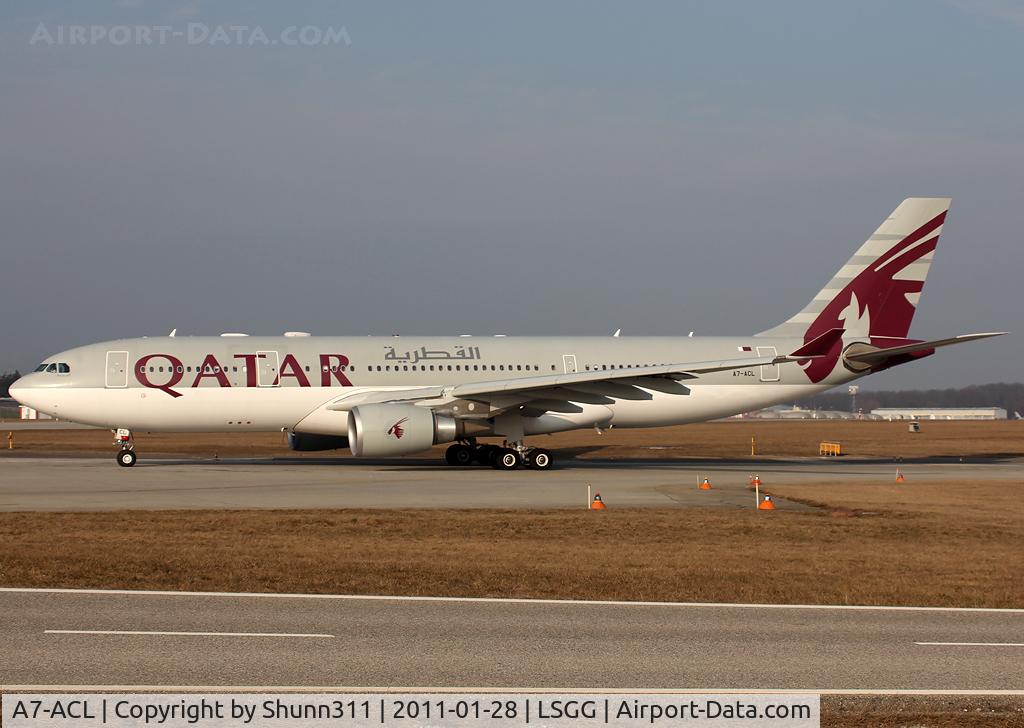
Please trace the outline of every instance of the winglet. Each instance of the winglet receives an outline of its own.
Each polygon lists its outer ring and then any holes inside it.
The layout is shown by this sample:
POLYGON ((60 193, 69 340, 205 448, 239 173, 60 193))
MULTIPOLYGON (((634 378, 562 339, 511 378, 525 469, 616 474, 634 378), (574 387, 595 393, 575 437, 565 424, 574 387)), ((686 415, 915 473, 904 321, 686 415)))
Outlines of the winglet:
POLYGON ((832 328, 808 342, 791 353, 788 358, 793 359, 804 359, 824 356, 828 354, 837 341, 841 341, 842 337, 845 332, 844 328, 832 328))

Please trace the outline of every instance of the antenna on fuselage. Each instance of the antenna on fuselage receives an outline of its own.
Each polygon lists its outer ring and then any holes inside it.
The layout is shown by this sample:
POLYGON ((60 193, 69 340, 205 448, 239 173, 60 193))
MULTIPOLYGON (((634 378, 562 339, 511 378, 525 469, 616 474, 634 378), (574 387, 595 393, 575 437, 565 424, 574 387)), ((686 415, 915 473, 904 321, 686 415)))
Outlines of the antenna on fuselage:
POLYGON ((621 333, 621 328, 619 328, 613 333, 613 337, 619 337, 621 333))
POLYGON ((177 329, 175 328, 173 329, 172 329, 168 336, 171 337, 175 337, 177 329))

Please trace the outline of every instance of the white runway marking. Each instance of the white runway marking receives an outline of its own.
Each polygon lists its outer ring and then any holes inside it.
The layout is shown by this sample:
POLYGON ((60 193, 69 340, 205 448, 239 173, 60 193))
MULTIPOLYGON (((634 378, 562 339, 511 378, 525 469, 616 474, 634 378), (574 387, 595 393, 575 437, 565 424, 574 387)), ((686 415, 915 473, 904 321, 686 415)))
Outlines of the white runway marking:
POLYGON ((980 647, 1024 647, 1024 643, 979 642, 915 642, 916 645, 927 646, 957 646, 980 647))
POLYGON ((229 632, 177 631, 144 631, 122 630, 61 630, 49 629, 44 631, 45 634, 80 635, 116 635, 139 636, 198 636, 221 637, 261 637, 308 638, 332 638, 336 635, 330 634, 304 633, 263 633, 229 632))
POLYGON ((477 603, 596 606, 704 608, 770 609, 878 611, 903 611, 1012 614, 1024 614, 1024 608, 1000 608, 916 606, 783 604, 645 601, 548 599, 423 596, 347 595, 289 593, 199 592, 182 591, 48 588, 8 588, 0 588, 0 593, 36 593, 144 596, 169 596, 272 599, 306 599, 371 601, 477 603))

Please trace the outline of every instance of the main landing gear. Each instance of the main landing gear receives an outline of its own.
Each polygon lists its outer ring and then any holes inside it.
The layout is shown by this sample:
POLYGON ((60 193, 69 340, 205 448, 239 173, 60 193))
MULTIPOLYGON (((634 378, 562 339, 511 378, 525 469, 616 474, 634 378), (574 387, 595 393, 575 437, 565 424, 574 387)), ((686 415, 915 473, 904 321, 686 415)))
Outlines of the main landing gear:
POLYGON ((124 467, 133 467, 137 460, 137 456, 134 450, 134 443, 131 431, 126 429, 118 429, 115 433, 114 445, 118 447, 119 451, 116 457, 117 464, 124 467))
POLYGON ((537 470, 549 470, 553 464, 552 454, 548 450, 541 448, 529 448, 518 442, 511 445, 500 446, 487 444, 479 445, 472 443, 455 443, 446 450, 445 459, 449 465, 467 466, 476 463, 490 466, 499 470, 513 470, 523 466, 537 470))

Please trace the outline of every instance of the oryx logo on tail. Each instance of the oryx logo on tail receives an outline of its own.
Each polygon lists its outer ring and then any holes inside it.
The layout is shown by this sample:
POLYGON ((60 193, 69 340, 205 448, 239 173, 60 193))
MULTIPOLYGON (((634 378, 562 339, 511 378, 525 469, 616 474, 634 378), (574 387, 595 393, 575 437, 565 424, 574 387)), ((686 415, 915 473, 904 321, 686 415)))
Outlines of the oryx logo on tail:
POLYGON ((845 347, 853 341, 869 342, 883 345, 894 340, 904 340, 909 330, 949 206, 949 198, 910 198, 903 202, 803 310, 783 324, 761 334, 771 336, 802 336, 805 344, 833 329, 845 329, 842 340, 836 340, 826 355, 803 363, 806 376, 814 383, 821 382, 833 372, 845 347))

